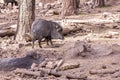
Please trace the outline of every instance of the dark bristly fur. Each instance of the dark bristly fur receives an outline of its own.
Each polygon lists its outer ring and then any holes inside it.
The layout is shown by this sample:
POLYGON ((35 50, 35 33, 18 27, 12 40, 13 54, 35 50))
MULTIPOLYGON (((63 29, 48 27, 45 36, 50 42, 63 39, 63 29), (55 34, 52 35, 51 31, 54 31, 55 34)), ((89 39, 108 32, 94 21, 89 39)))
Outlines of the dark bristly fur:
POLYGON ((37 63, 37 64, 41 63, 44 59, 44 57, 39 55, 35 52, 33 51, 32 51, 28 52, 28 53, 25 57, 19 58, 9 58, 1 59, 0 62, 0 71, 8 71, 15 70, 17 68, 26 68, 27 69, 31 67, 32 63, 37 63))
POLYGON ((33 23, 31 27, 31 31, 32 41, 33 45, 32 46, 34 49, 34 41, 37 40, 38 40, 39 46, 42 47, 41 45, 41 41, 44 37, 47 43, 48 46, 48 44, 49 40, 52 45, 52 39, 64 39, 63 35, 61 34, 63 30, 63 29, 58 23, 46 20, 42 19, 36 19, 33 23))

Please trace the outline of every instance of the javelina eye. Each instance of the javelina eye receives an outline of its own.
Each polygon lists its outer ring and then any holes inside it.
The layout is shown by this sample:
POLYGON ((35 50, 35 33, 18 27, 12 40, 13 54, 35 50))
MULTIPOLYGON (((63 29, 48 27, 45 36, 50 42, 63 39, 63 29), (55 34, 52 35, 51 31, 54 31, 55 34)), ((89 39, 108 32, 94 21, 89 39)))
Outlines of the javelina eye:
POLYGON ((56 30, 57 29, 60 27, 56 26, 56 30))
POLYGON ((33 57, 35 59, 39 59, 40 57, 41 56, 37 55, 33 57))

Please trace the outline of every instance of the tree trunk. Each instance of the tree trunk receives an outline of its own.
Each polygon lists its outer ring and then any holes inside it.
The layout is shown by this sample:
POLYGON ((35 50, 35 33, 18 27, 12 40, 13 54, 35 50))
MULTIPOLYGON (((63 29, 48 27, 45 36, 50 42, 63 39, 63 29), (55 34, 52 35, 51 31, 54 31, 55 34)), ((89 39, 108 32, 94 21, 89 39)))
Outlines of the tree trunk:
POLYGON ((105 0, 92 0, 93 3, 95 7, 101 7, 105 6, 105 0))
POLYGON ((50 3, 52 3, 56 0, 41 0, 39 1, 45 4, 50 3))
POLYGON ((77 0, 63 0, 62 3, 62 11, 61 15, 64 16, 69 16, 75 14, 76 14, 77 8, 77 0))
POLYGON ((20 4, 19 13, 17 26, 17 30, 15 38, 17 41, 22 41, 26 39, 24 39, 25 33, 30 33, 30 31, 31 25, 33 21, 35 18, 35 0, 20 0, 20 4))
POLYGON ((105 0, 98 0, 98 6, 101 7, 105 6, 105 0))

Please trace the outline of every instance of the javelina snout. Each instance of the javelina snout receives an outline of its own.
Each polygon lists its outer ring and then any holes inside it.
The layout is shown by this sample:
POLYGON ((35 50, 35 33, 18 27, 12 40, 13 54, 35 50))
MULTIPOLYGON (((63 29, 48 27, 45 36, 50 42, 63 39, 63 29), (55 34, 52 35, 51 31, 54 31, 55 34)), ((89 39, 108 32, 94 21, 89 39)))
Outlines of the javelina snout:
POLYGON ((34 51, 31 51, 29 52, 28 53, 25 57, 25 58, 29 59, 35 63, 39 64, 40 63, 46 59, 41 55, 36 53, 38 52, 34 51))
POLYGON ((53 28, 55 25, 55 29, 54 27, 51 33, 52 39, 62 39, 63 41, 64 37, 62 34, 63 30, 63 29, 60 25, 54 22, 52 23, 54 23, 53 28))
POLYGON ((48 46, 49 44, 48 43, 49 41, 52 45, 52 39, 64 39, 63 35, 62 34, 63 29, 59 24, 55 22, 49 21, 42 19, 38 19, 34 21, 31 27, 31 31, 32 41, 32 48, 34 48, 34 41, 37 40, 38 40, 39 46, 39 47, 43 47, 41 45, 41 41, 44 37, 47 43, 48 46))

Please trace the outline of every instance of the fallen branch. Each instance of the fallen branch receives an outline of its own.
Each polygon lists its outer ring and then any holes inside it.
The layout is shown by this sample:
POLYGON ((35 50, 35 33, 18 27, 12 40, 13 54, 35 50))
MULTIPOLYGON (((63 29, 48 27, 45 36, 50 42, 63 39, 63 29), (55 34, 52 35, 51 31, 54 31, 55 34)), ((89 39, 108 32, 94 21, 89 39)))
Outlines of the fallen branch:
POLYGON ((92 18, 94 19, 86 19, 82 20, 76 19, 66 19, 62 21, 55 21, 60 23, 64 22, 71 23, 73 23, 86 24, 86 23, 93 24, 101 24, 105 23, 103 24, 110 23, 119 22, 119 20, 115 20, 111 19, 110 20, 97 18, 92 18))
POLYGON ((15 34, 15 30, 11 29, 8 29, 4 30, 0 30, 0 37, 9 36, 11 36, 15 34))
POLYGON ((41 71, 47 74, 53 75, 57 77, 64 76, 66 75, 67 78, 72 79, 83 79, 83 80, 87 78, 87 76, 83 75, 80 76, 68 74, 64 74, 63 72, 57 72, 54 70, 42 68, 40 68, 41 71))
POLYGON ((41 76, 40 72, 37 72, 29 71, 25 69, 17 69, 13 72, 18 73, 29 75, 37 76, 41 76))
MULTIPOLYGON (((65 74, 61 72, 57 72, 54 70, 42 68, 39 69, 39 70, 47 74, 57 76, 55 77, 65 76, 70 79, 82 79, 84 80, 88 77, 84 75, 79 76, 67 74, 65 74)), ((36 76, 40 77, 41 76, 40 72, 36 71, 38 72, 29 71, 24 69, 17 69, 13 72, 18 73, 19 73, 23 74, 36 76)))
POLYGON ((112 74, 120 70, 118 69, 104 69, 100 70, 92 70, 91 69, 90 74, 112 74))
POLYGON ((3 23, 5 24, 0 24, 0 37, 9 36, 11 36, 15 35, 16 30, 17 26, 15 23, 13 26, 13 23, 5 23, 7 24, 3 23))

